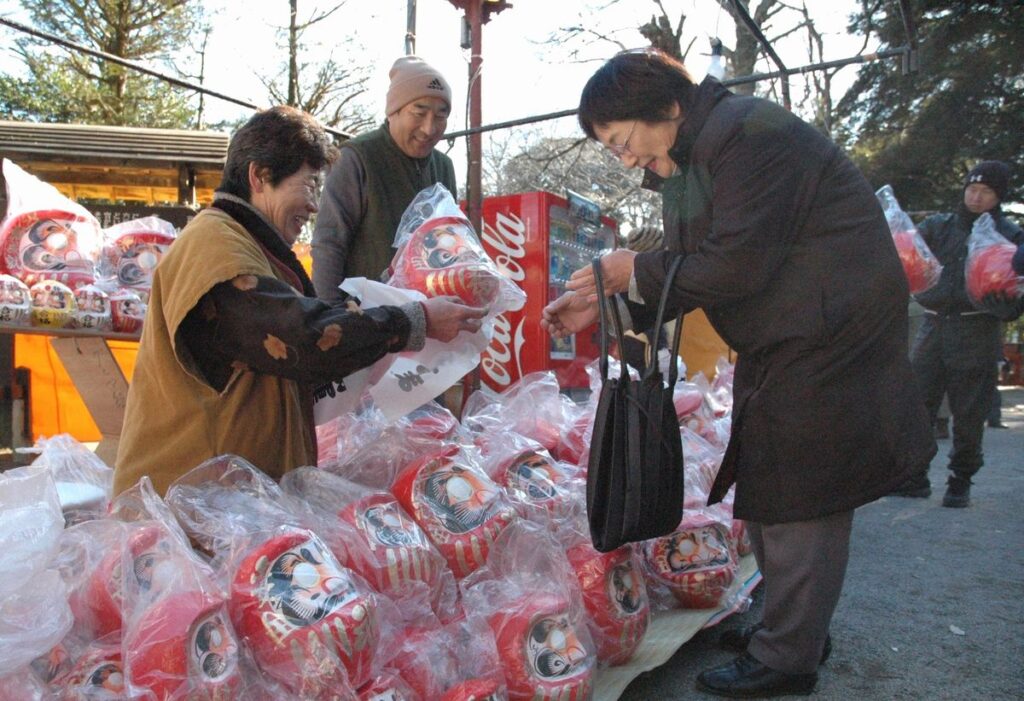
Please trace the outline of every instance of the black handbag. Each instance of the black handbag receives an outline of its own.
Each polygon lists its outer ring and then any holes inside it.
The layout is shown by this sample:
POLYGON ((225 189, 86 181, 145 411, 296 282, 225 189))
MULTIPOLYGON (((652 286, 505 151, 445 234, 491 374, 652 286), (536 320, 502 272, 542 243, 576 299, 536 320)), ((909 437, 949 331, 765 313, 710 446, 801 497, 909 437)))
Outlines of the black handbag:
MULTIPOLYGON (((661 297, 644 367, 640 369, 640 380, 631 379, 622 361, 619 377, 609 378, 608 345, 610 319, 621 351, 624 346, 624 333, 617 303, 605 299, 599 258, 594 258, 593 265, 601 318, 600 359, 599 363, 602 382, 593 428, 587 475, 587 513, 593 545, 598 551, 608 552, 626 543, 645 540, 671 533, 681 522, 684 495, 684 465, 679 425, 672 398, 677 376, 676 362, 670 362, 667 387, 658 365, 657 356, 668 292, 681 260, 678 256, 670 268, 661 297)), ((673 340, 671 360, 677 359, 682 319, 680 315, 673 340)))

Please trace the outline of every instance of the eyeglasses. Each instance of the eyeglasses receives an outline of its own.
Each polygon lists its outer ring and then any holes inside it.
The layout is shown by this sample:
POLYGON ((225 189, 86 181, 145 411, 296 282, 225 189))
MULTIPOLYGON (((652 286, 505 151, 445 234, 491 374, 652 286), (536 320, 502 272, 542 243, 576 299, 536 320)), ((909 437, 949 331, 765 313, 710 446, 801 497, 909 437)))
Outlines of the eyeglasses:
POLYGON ((635 120, 622 144, 609 144, 605 146, 615 157, 620 158, 627 153, 633 153, 628 146, 636 125, 639 120, 635 120))

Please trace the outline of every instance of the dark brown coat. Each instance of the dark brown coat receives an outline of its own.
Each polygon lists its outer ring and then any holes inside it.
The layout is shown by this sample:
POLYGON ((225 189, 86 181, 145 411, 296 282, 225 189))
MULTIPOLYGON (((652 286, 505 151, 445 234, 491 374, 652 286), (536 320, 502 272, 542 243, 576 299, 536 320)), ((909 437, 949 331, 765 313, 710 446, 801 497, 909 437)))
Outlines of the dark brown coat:
MULTIPOLYGON (((710 78, 697 88, 671 153, 681 174, 663 182, 666 251, 639 254, 635 261, 637 283, 644 300, 658 299, 672 257, 680 251, 686 256, 671 286, 676 311, 703 307, 716 331, 737 351, 732 436, 709 501, 716 502, 736 482, 735 516, 764 523, 797 522, 851 509, 883 496, 929 462, 937 449, 907 359, 907 285, 883 214, 866 179, 830 140, 771 101, 735 95, 710 78)), ((648 320, 646 306, 629 305, 640 325, 648 320)))

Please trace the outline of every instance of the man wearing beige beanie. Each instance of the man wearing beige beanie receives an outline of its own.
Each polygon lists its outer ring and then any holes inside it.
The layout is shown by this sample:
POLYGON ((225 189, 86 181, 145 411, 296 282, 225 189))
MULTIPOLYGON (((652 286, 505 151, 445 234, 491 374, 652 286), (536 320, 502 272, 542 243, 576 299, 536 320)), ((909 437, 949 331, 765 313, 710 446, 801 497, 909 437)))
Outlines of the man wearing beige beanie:
POLYGON ((340 283, 349 276, 379 279, 388 267, 394 252, 392 245, 403 212, 418 192, 438 182, 458 196, 453 162, 435 147, 446 129, 452 101, 450 85, 438 71, 419 57, 404 56, 396 60, 389 73, 390 83, 385 102, 386 119, 381 127, 345 142, 325 182, 312 239, 313 281, 318 297, 330 301, 341 300, 340 283))

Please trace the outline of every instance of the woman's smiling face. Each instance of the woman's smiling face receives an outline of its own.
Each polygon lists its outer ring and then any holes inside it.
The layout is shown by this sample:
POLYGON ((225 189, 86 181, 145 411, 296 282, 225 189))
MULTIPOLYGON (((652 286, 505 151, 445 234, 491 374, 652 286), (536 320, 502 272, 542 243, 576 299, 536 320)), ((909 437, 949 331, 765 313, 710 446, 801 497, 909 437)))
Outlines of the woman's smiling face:
POLYGON ((612 121, 602 125, 594 125, 594 132, 600 142, 628 168, 645 168, 664 178, 672 176, 678 167, 668 154, 676 140, 679 127, 682 122, 679 107, 675 105, 670 119, 654 122, 648 122, 641 120, 630 120, 612 121))

